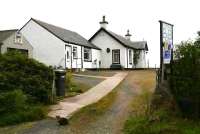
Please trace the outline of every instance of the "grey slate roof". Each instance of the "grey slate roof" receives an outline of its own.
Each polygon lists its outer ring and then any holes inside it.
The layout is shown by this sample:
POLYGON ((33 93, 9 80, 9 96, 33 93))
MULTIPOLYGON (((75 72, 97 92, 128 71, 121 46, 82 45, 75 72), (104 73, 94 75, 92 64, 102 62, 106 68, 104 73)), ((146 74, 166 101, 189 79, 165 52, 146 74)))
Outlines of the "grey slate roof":
POLYGON ((31 18, 31 20, 32 20, 50 32, 60 39, 67 43, 70 43, 83 46, 92 48, 97 49, 101 49, 97 47, 93 44, 89 42, 83 37, 77 33, 69 30, 67 30, 63 28, 49 24, 45 22, 31 18))
POLYGON ((12 29, 14 30, 8 30, 0 31, 0 43, 1 43, 14 33, 18 30, 16 29, 12 29))
POLYGON ((132 41, 128 40, 124 37, 113 32, 105 29, 104 28, 100 28, 89 40, 90 41, 101 31, 103 30, 104 31, 107 33, 116 40, 123 45, 127 47, 135 49, 146 50, 148 51, 147 41, 132 41))

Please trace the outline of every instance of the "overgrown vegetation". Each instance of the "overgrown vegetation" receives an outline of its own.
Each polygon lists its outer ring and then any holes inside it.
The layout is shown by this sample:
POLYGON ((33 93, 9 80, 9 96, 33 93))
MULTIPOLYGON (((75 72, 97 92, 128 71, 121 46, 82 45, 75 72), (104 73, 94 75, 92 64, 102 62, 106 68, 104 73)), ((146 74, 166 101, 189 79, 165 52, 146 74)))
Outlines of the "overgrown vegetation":
POLYGON ((21 122, 34 120, 41 119, 45 116, 46 108, 43 108, 45 104, 49 103, 49 99, 51 94, 52 82, 53 78, 52 77, 52 69, 47 67, 41 63, 40 63, 33 59, 29 59, 22 54, 15 52, 11 52, 0 56, 0 71, 1 69, 0 76, 0 126, 19 123, 21 122))
POLYGON ((175 55, 177 59, 172 63, 172 70, 170 84, 171 88, 171 92, 173 95, 184 117, 193 118, 198 119, 196 118, 200 118, 200 82, 199 84, 200 78, 200 43, 198 40, 195 42, 183 42, 180 44, 175 52, 175 55))
POLYGON ((68 70, 66 74, 66 79, 65 83, 66 87, 66 95, 67 97, 71 97, 77 95, 86 91, 91 88, 88 84, 84 83, 80 83, 79 81, 79 83, 75 82, 75 81, 72 75, 72 71, 70 70, 68 70))
POLYGON ((150 92, 145 91, 142 93, 133 100, 133 111, 132 115, 126 122, 124 126, 124 133, 127 134, 199 134, 200 132, 200 122, 182 118, 179 112, 173 99, 168 96, 165 94, 158 93, 154 94, 150 92))

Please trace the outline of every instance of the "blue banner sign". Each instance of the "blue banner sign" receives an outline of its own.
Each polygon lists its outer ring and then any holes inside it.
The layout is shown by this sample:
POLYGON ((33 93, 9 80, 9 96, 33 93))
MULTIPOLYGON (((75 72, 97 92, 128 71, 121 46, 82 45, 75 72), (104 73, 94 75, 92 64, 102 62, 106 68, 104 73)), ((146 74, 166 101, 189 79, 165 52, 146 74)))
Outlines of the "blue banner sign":
POLYGON ((163 63, 165 64, 169 64, 171 60, 173 47, 173 25, 172 25, 168 23, 162 22, 162 33, 161 37, 162 36, 163 52, 163 63))

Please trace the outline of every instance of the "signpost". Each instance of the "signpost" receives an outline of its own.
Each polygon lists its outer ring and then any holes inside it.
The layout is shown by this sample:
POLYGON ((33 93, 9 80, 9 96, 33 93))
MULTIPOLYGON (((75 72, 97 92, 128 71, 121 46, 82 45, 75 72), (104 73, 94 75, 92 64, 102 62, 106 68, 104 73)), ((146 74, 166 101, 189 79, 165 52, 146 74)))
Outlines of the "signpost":
POLYGON ((171 24, 160 20, 159 22, 160 24, 160 72, 161 70, 160 74, 161 82, 160 80, 161 84, 165 79, 164 80, 166 73, 166 64, 170 64, 171 60, 173 60, 173 25, 171 24))

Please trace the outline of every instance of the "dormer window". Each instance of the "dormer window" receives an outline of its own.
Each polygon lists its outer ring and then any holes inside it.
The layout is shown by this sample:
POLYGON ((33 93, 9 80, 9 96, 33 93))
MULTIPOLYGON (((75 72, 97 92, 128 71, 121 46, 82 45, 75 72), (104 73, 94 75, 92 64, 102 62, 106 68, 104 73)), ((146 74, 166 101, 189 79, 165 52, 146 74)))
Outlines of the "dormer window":
POLYGON ((22 39, 22 36, 20 32, 18 31, 17 30, 15 37, 15 43, 22 44, 23 43, 22 39))

